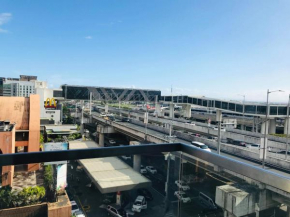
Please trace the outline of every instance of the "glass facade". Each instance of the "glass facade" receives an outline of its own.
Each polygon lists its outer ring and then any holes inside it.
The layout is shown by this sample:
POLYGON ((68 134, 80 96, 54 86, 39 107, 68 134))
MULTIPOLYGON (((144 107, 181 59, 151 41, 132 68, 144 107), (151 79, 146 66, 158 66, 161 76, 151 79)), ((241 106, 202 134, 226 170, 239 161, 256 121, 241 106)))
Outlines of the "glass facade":
MULTIPOLYGON (((91 92, 94 100, 119 101, 155 101, 157 96, 157 100, 160 100, 161 96, 161 91, 150 90, 132 89, 107 88, 97 87, 75 86, 63 85, 62 87, 63 91, 62 92, 62 96, 66 99, 71 99, 88 100, 90 92, 91 92)), ((174 96, 174 102, 177 102, 178 98, 174 96)), ((171 101, 171 96, 170 99, 167 97, 164 99, 167 100, 171 101)), ((182 97, 180 99, 182 102, 182 97)))
MULTIPOLYGON (((243 113, 243 104, 216 100, 210 100, 202 98, 198 98, 182 96, 182 97, 175 96, 172 98, 174 98, 173 102, 176 103, 187 103, 195 105, 199 105, 205 107, 209 107, 222 109, 240 113, 243 113)), ((249 114, 266 115, 266 106, 264 105, 245 105, 245 114, 249 114)), ((287 106, 274 106, 270 105, 270 110, 269 114, 272 115, 279 116, 283 116, 287 115, 287 106)), ((171 101, 171 97, 167 96, 164 96, 160 97, 161 102, 162 101, 168 102, 171 101)))

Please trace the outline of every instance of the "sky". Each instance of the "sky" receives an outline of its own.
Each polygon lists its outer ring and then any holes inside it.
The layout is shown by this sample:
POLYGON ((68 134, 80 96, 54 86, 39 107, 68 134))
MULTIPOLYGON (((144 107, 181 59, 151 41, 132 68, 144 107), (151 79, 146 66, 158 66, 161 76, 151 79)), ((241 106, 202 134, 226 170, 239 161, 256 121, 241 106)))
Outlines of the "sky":
POLYGON ((171 84, 174 95, 185 95, 202 96, 225 99, 243 100, 240 95, 246 95, 246 101, 266 101, 267 89, 273 90, 280 89, 285 93, 270 93, 270 102, 287 102, 290 91, 290 0, 182 0, 178 1, 168 0, 53 0, 46 1, 32 0, 0 0, 0 77, 17 77, 21 74, 38 76, 39 80, 47 81, 51 87, 58 87, 62 84, 157 89, 162 91, 162 95, 170 94, 171 84))

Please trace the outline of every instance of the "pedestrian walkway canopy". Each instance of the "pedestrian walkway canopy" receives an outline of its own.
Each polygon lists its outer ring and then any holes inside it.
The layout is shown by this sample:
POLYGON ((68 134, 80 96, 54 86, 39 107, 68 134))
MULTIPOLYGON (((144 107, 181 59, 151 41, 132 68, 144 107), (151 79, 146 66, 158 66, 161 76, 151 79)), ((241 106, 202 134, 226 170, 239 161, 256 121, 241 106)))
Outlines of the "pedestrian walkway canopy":
MULTIPOLYGON (((79 160, 80 165, 82 165, 85 171, 97 187, 101 193, 110 193, 120 191, 124 191, 141 188, 145 188, 151 186, 151 181, 134 170, 128 165, 118 158, 116 157, 109 157, 105 158, 95 158, 89 159, 79 160)), ((69 149, 73 150, 76 149, 81 149, 98 148, 97 143, 90 141, 73 141, 69 143, 69 149)))

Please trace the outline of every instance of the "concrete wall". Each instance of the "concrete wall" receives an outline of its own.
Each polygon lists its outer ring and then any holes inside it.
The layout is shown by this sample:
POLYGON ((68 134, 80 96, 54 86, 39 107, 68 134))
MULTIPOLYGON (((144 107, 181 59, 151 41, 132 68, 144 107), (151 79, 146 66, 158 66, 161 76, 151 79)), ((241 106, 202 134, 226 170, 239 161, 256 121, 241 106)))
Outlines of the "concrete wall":
POLYGON ((11 123, 16 123, 16 130, 28 130, 29 128, 29 110, 30 102, 29 98, 21 97, 0 97, 0 120, 10 120, 11 123))
MULTIPOLYGON (((0 149, 3 155, 4 154, 8 154, 15 153, 15 128, 13 128, 12 131, 6 132, 0 132, 0 149)), ((6 166, 2 167, 2 186, 8 185, 12 186, 13 180, 14 170, 14 166, 12 165, 10 166, 6 166)))
POLYGON ((59 196, 58 197, 58 201, 54 203, 48 203, 48 209, 47 207, 48 212, 47 217, 70 217, 72 216, 71 211, 71 204, 67 195, 67 194, 59 196))
POLYGON ((0 210, 0 216, 3 217, 32 217, 30 216, 37 217, 47 217, 47 204, 37 204, 39 205, 35 205, 22 207, 13 208, 5 209, 0 210))
MULTIPOLYGON (((39 105, 40 105, 39 99, 39 95, 30 95, 29 114, 29 133, 28 148, 28 152, 37 152, 39 151, 40 143, 39 145, 40 137, 40 109, 39 105)), ((39 169, 39 164, 29 164, 28 166, 28 170, 30 171, 34 171, 39 169)))

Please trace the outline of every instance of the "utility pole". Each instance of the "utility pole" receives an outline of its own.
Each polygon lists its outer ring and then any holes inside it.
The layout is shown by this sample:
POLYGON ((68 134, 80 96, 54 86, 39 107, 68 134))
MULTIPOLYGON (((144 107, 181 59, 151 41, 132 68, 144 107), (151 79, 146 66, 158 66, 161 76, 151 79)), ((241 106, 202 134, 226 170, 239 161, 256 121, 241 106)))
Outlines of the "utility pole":
POLYGON ((240 94, 238 95, 243 97, 243 120, 244 124, 243 125, 242 130, 246 130, 244 129, 245 127, 245 97, 247 96, 243 95, 240 94))
POLYGON ((269 94, 275 92, 285 92, 281 90, 269 91, 269 88, 267 91, 267 96, 266 117, 265 123, 264 136, 264 142, 263 153, 263 157, 262 166, 264 170, 265 166, 265 161, 267 148, 266 147, 266 143, 268 131, 268 127, 267 126, 268 122, 269 108, 269 94))
POLYGON ((218 121, 218 144, 217 151, 218 155, 220 155, 221 139, 221 128, 222 116, 222 112, 221 110, 217 110, 216 113, 216 121, 218 121))
POLYGON ((288 148, 289 132, 289 120, 290 122, 289 118, 289 114, 290 98, 290 93, 289 96, 287 110, 287 119, 285 119, 285 124, 287 124, 286 129, 286 147, 285 150, 286 148, 285 156, 286 161, 287 159, 288 152, 288 148))

